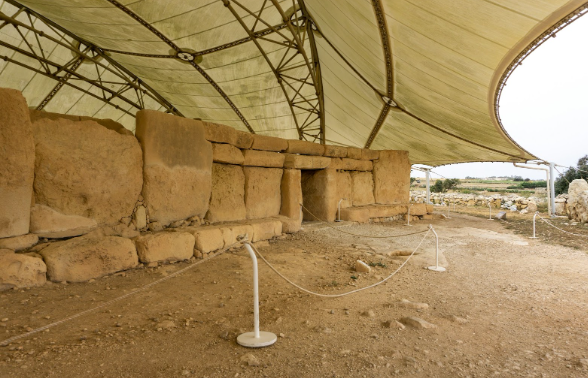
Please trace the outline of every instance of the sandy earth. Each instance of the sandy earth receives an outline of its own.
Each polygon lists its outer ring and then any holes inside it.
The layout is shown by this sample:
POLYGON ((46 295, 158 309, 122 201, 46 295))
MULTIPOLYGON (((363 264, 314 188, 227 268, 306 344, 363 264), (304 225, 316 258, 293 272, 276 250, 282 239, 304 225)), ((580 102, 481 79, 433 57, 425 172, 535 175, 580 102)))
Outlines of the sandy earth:
MULTIPOLYGON (((486 377, 491 376, 588 377, 588 292, 588 242, 578 250, 529 239, 505 229, 503 223, 465 215, 452 214, 452 218, 431 221, 440 237, 441 261, 448 271, 439 274, 422 268, 434 264, 434 240, 430 234, 412 259, 389 282, 369 290, 339 298, 322 298, 299 292, 260 263, 261 329, 279 334, 277 344, 263 349, 246 349, 236 344, 236 335, 252 329, 251 261, 244 249, 227 252, 166 281, 109 306, 0 348, 0 377, 8 377, 314 377, 486 377), (436 326, 422 329, 396 322, 412 315, 436 326)), ((259 245, 260 252, 288 277, 310 289, 325 293, 340 293, 373 283, 393 272, 406 258, 398 255, 409 253, 418 245, 424 234, 392 239, 370 239, 344 234, 320 224, 307 224, 306 231, 259 245), (357 274, 352 268, 357 258, 374 265, 370 274, 357 274)), ((16 290, 0 293, 0 341, 69 316, 122 295, 186 267, 188 262, 153 268, 143 268, 81 284, 54 284, 28 290, 16 290)), ((425 230, 428 224, 422 221, 405 228, 401 222, 378 225, 337 225, 343 231, 371 235, 389 235, 425 230)))

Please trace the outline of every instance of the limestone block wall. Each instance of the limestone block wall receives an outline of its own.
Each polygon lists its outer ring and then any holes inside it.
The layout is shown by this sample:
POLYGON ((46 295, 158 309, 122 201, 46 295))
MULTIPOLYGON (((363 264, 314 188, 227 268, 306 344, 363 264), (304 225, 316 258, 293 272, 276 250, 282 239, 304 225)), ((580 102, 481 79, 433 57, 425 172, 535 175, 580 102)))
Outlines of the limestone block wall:
MULTIPOLYGON (((352 210, 358 219, 387 216, 389 210, 377 208, 378 203, 395 203, 404 199, 404 180, 409 181, 410 168, 407 155, 401 152, 383 152, 289 140, 242 132, 227 126, 178 117, 155 111, 143 110, 137 113, 136 136, 114 121, 28 110, 26 102, 18 91, 0 89, 0 250, 0 289, 41 285, 47 280, 81 282, 144 264, 148 266, 201 257, 216 250, 233 246, 244 233, 254 242, 299 230, 303 219, 300 204, 304 203, 319 219, 331 221, 335 219, 338 201, 343 197, 342 208, 352 210), (369 206, 369 213, 361 212, 369 206)), ((304 219, 315 219, 304 213, 304 219)))

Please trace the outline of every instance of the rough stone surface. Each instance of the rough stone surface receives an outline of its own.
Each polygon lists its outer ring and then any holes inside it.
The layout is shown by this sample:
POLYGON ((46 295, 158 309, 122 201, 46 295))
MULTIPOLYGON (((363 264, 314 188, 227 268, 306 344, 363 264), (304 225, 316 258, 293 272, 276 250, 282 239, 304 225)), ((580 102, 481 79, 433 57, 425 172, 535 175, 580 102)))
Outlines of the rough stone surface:
POLYGON ((9 249, 14 251, 18 251, 23 250, 29 248, 38 243, 39 240, 38 235, 32 234, 25 234, 27 235, 22 235, 14 237, 0 239, 0 249, 9 249))
POLYGON ((223 234, 221 228, 215 227, 208 228, 198 228, 193 234, 195 238, 195 249, 203 253, 215 251, 224 247, 225 243, 223 234))
POLYGON ((255 134, 253 137, 253 141, 251 149, 257 150, 272 151, 280 152, 285 151, 288 147, 288 141, 280 138, 255 134))
POLYGON ((372 204, 375 202, 373 192, 374 188, 373 181, 373 174, 370 172, 351 172, 352 188, 352 206, 360 206, 372 204))
POLYGON ((136 229, 141 230, 146 228, 147 226, 146 208, 141 205, 136 208, 134 215, 134 217, 136 229))
POLYGON ((287 217, 281 216, 277 218, 279 219, 279 220, 282 224, 282 232, 285 233, 294 233, 300 231, 302 222, 302 216, 297 219, 292 219, 287 217))
POLYGON ((409 203, 410 172, 411 166, 407 151, 402 151, 384 150, 380 152, 380 158, 374 164, 373 175, 374 173, 374 195, 376 203, 384 204, 405 203, 409 203))
POLYGON ((35 148, 28 107, 26 101, 20 92, 12 89, 0 88, 0 238, 22 235, 29 233, 29 221, 31 201, 33 188, 35 153, 35 148))
POLYGON ((402 300, 398 303, 401 307, 414 309, 421 310, 425 310, 429 308, 429 306, 427 303, 417 302, 412 302, 406 299, 400 299, 402 300))
POLYGON ((288 144, 288 148, 286 150, 287 153, 294 154, 308 155, 321 156, 325 153, 325 146, 317 143, 313 143, 308 141, 296 140, 287 140, 288 144))
POLYGON ((135 242, 139 259, 141 262, 146 263, 164 261, 174 261, 190 259, 193 255, 195 242, 195 238, 192 234, 185 232, 163 232, 156 234, 151 234, 138 237, 135 242))
POLYGON ((568 197, 567 206, 569 219, 572 219, 584 223, 588 222, 588 181, 581 179, 576 179, 571 182, 568 189, 568 197))
POLYGON ((20 288, 38 286, 42 286, 46 281, 46 273, 47 269, 45 264, 42 259, 21 254, 16 254, 9 250, 0 250, 0 291, 9 289, 15 287, 20 288))
POLYGON ((213 164, 212 177, 212 191, 209 209, 206 215, 206 219, 211 222, 233 221, 246 219, 245 194, 245 176, 242 167, 234 165, 217 164, 213 164))
POLYGON ((362 149, 361 156, 361 160, 375 160, 379 159, 379 151, 377 150, 366 149, 362 149))
POLYGON ((39 252, 42 256, 47 266, 48 279, 54 282, 82 282, 116 272, 132 268, 138 264, 137 252, 132 241, 128 239, 114 236, 99 238, 93 238, 81 237, 62 242, 52 244, 39 252))
POLYGON ((315 215, 319 220, 332 222, 336 219, 338 197, 337 188, 337 171, 333 169, 326 169, 318 171, 302 171, 302 183, 303 203, 305 208, 309 210, 313 215, 306 210, 303 211, 304 216, 304 220, 316 221, 315 215))
POLYGON ((336 176, 336 194, 335 198, 329 199, 336 201, 335 206, 339 206, 339 201, 342 200, 340 206, 341 209, 353 206, 352 205, 352 180, 350 172, 339 171, 335 174, 336 176))
POLYGON ((360 260, 356 260, 355 265, 355 271, 362 273, 370 273, 371 271, 371 269, 369 265, 360 260))
POLYGON ((133 132, 127 129, 121 124, 111 119, 99 119, 86 116, 69 115, 58 113, 47 112, 43 110, 39 111, 40 110, 30 109, 30 118, 32 123, 45 119, 56 120, 63 119, 67 119, 73 121, 92 121, 97 123, 103 126, 120 134, 124 135, 128 135, 132 136, 133 132))
POLYGON ((362 156, 362 149, 353 147, 348 147, 347 150, 347 157, 351 159, 361 160, 362 156))
POLYGON ((405 317, 401 319, 400 318, 400 322, 405 325, 408 326, 418 329, 429 329, 436 328, 437 326, 422 319, 417 317, 405 317))
POLYGON ((366 160, 360 160, 345 158, 333 158, 329 167, 329 168, 342 170, 363 171, 372 171, 373 167, 372 161, 366 160))
POLYGON ((212 143, 213 155, 213 161, 216 163, 220 163, 242 165, 244 162, 244 158, 243 154, 241 150, 229 144, 224 144, 212 143))
POLYGON ((238 238, 246 235, 248 240, 251 241, 253 237, 253 226, 246 224, 240 224, 221 228, 225 248, 235 244, 239 241, 238 238))
POLYGON ((301 219, 300 205, 303 201, 301 183, 301 170, 285 169, 283 173, 281 185, 281 205, 280 214, 293 219, 301 219))
POLYGON ((245 193, 246 219, 255 219, 266 218, 279 215, 281 206, 281 182, 283 173, 283 169, 271 168, 244 167, 245 179, 245 193))
POLYGON ((207 140, 212 142, 230 144, 241 149, 250 149, 253 142, 253 134, 248 133, 236 130, 229 126, 207 122, 202 122, 204 129, 205 137, 207 140))
POLYGON ((137 124, 136 135, 140 142, 143 149, 144 165, 144 178, 143 195, 151 221, 156 221, 166 225, 174 221, 186 219, 195 216, 204 217, 208 209, 211 192, 212 182, 211 174, 212 168, 212 146, 204 137, 204 129, 202 122, 148 110, 142 110, 137 113, 137 124))
POLYGON ((255 221, 250 223, 253 231, 253 235, 251 237, 251 241, 254 242, 271 239, 282 234, 282 223, 278 220, 264 220, 260 221, 255 221))
POLYGON ((496 220, 497 219, 502 220, 506 220, 507 218, 507 213, 503 211, 499 212, 495 215, 496 220))
POLYGON ((347 148, 345 147, 329 145, 325 145, 324 156, 330 157, 341 158, 346 158, 347 156, 347 148))
POLYGON ((34 190, 36 203, 48 206, 64 214, 93 218, 100 224, 116 224, 120 219, 131 215, 140 194, 143 183, 141 149, 136 139, 131 135, 122 135, 91 120, 77 121, 61 118, 54 120, 42 118, 32 124, 36 146, 34 190))
POLYGON ((97 228, 98 224, 94 219, 84 217, 76 215, 66 215, 58 212, 47 206, 36 204, 30 211, 30 228, 31 232, 41 237, 50 238, 62 238, 83 235, 92 231, 97 228))
POLYGON ((252 166, 274 168, 282 168, 284 164, 285 155, 280 153, 265 151, 247 150, 243 150, 244 161, 243 165, 248 166, 252 166))
POLYGON ((314 170, 327 168, 331 162, 331 159, 327 157, 317 156, 310 156, 290 154, 285 154, 284 168, 293 169, 299 169, 314 170))

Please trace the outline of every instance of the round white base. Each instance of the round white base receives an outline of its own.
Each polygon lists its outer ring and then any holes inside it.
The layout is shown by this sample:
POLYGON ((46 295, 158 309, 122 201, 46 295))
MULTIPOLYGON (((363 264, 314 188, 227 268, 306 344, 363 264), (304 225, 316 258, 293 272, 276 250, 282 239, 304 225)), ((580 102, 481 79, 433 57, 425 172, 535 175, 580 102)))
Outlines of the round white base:
POLYGON ((413 226, 410 224, 404 224, 404 226, 413 226))
POLYGON ((489 219, 487 220, 496 220, 491 218, 489 219))
POLYGON ((260 331, 260 337, 255 339, 254 332, 249 332, 241 334, 237 338, 237 343, 242 346, 251 348, 255 348, 264 347, 272 345, 277 341, 277 337, 274 333, 268 332, 260 331))
POLYGON ((447 270, 443 267, 437 266, 431 266, 427 267, 427 269, 438 272, 444 272, 447 270))
POLYGON ((528 237, 531 239, 538 239, 538 237, 528 237))

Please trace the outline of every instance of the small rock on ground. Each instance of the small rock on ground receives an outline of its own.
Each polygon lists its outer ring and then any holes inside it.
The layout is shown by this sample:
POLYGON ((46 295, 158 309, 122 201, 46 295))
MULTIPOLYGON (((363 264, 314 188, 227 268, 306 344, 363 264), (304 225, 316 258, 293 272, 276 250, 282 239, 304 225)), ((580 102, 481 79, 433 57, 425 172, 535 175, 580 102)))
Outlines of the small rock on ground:
POLYGON ((417 329, 429 329, 436 328, 437 326, 422 319, 417 317, 405 317, 401 319, 400 318, 400 322, 405 325, 410 326, 417 329))

